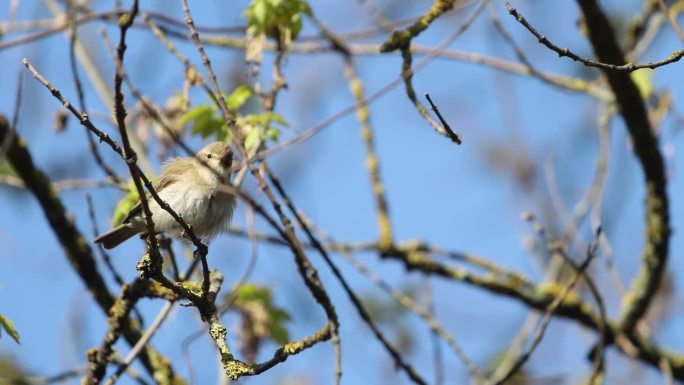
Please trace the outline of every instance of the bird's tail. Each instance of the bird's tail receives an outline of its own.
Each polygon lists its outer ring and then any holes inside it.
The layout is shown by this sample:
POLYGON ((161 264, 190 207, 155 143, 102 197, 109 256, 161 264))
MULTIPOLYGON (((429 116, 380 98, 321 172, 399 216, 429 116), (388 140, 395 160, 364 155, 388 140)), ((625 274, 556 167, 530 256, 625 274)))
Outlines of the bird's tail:
POLYGON ((100 235, 94 239, 94 243, 102 244, 105 249, 111 249, 117 246, 130 238, 138 233, 138 232, 127 223, 125 223, 105 233, 100 235))

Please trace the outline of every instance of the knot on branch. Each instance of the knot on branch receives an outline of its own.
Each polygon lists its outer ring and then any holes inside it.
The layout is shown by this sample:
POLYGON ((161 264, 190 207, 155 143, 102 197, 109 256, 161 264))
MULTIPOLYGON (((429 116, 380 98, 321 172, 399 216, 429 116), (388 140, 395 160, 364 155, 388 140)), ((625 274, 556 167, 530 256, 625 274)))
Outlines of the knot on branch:
POLYGON ((413 34, 407 30, 403 30, 401 31, 394 31, 389 37, 386 42, 381 45, 379 49, 380 53, 386 53, 391 52, 397 50, 402 50, 407 49, 410 45, 411 39, 413 38, 413 34))
POLYGON ((147 279, 151 278, 155 276, 161 272, 162 264, 162 258, 151 258, 148 252, 136 263, 136 269, 139 273, 142 279, 147 279))
POLYGON ((128 166, 135 166, 135 165, 137 162, 137 155, 131 148, 130 153, 126 152, 125 162, 126 162, 128 166))
POLYGON ((131 26, 133 22, 133 19, 134 15, 127 13, 123 12, 120 16, 118 20, 118 24, 120 28, 127 28, 131 26))
POLYGON ((226 327, 220 324, 216 323, 212 324, 209 331, 210 333, 211 338, 215 340, 225 340, 227 334, 227 330, 226 327))
POLYGON ((249 365, 241 361, 232 359, 224 362, 223 367, 224 371, 228 378, 232 380, 236 380, 243 376, 250 375, 254 374, 254 369, 249 365))
POLYGON ((196 248, 193 253, 193 257, 198 260, 205 258, 208 253, 208 247, 203 243, 197 240, 196 244, 196 248))

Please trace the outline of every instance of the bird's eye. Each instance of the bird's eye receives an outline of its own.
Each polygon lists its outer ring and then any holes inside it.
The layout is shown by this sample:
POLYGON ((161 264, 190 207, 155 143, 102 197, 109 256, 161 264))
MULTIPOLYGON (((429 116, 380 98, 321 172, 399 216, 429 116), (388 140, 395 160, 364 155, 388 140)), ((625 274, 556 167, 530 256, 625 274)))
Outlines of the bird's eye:
POLYGON ((207 159, 211 159, 212 158, 212 154, 210 153, 209 153, 206 155, 207 159))

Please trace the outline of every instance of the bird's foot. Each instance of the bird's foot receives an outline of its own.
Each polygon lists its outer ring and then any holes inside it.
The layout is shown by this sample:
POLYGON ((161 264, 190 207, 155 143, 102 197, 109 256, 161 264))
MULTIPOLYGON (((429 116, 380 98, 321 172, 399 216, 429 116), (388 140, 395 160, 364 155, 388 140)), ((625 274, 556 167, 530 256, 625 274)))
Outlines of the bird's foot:
POLYGON ((190 234, 184 229, 182 229, 179 234, 180 237, 186 239, 190 239, 190 234))
POLYGON ((205 244, 201 243, 200 242, 198 246, 197 244, 197 249, 194 250, 193 255, 195 259, 200 259, 204 258, 207 254, 208 252, 208 248, 205 244))

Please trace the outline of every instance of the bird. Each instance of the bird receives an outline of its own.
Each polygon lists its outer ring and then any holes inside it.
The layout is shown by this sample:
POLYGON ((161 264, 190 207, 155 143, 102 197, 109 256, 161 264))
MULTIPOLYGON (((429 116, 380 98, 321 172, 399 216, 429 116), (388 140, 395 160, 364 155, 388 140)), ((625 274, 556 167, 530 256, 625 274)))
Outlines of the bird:
MULTIPOLYGON (((154 188, 161 199, 165 202, 189 225, 196 236, 205 241, 210 241, 227 226, 233 214, 236 204, 235 195, 228 192, 224 186, 228 184, 230 180, 233 156, 230 146, 222 142, 214 142, 207 145, 193 157, 180 157, 172 158, 164 164, 154 188)), ((137 234, 147 235, 147 227, 140 201, 138 202, 123 219, 120 225, 96 237, 93 242, 101 245, 106 249, 112 249, 137 234)), ((153 219, 155 234, 164 232, 176 237, 183 237, 187 235, 181 225, 164 209, 147 192, 147 202, 153 219)))

